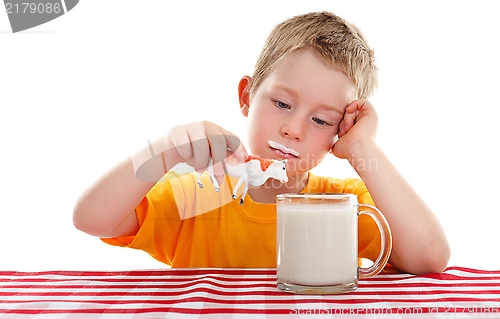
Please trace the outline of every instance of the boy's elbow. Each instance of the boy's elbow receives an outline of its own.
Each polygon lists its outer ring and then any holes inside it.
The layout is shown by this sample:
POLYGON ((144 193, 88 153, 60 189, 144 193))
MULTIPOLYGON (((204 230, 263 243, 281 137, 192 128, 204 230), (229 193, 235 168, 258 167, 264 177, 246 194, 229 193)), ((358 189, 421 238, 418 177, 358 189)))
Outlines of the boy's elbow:
POLYGON ((436 257, 434 257, 434 261, 432 264, 434 272, 443 272, 448 266, 451 255, 451 251, 449 245, 446 243, 439 254, 438 253, 436 257))
POLYGON ((403 272, 418 275, 429 273, 439 273, 444 271, 448 266, 450 255, 450 248, 447 242, 438 245, 436 244, 431 244, 420 247, 417 249, 410 249, 406 251, 407 253, 397 254, 393 251, 393 255, 389 261, 394 267, 403 272))
POLYGON ((449 252, 447 252, 429 259, 425 268, 427 268, 421 273, 440 273, 446 270, 447 267, 449 262, 450 256, 449 252))
POLYGON ((86 232, 86 227, 84 210, 78 202, 74 207, 72 219, 73 220, 73 224, 77 229, 81 231, 86 232))
POLYGON ((84 201, 80 198, 75 205, 73 210, 73 214, 72 219, 74 227, 79 230, 88 234, 94 235, 95 231, 92 221, 93 219, 91 216, 91 209, 86 205, 84 201))
POLYGON ((107 238, 111 237, 130 236, 135 235, 139 229, 139 224, 136 215, 135 210, 133 210, 127 214, 109 211, 105 211, 103 208, 88 204, 83 201, 79 200, 75 206, 73 212, 73 224, 75 228, 91 236, 107 238))
POLYGON ((424 255, 422 260, 421 265, 416 273, 416 274, 433 273, 441 273, 447 269, 450 258, 451 252, 448 243, 445 243, 438 248, 440 249, 430 250, 424 255))
POLYGON ((97 223, 95 219, 91 217, 92 214, 87 210, 81 207, 75 207, 73 214, 73 224, 75 228, 87 234, 98 237, 108 237, 103 235, 103 231, 102 226, 97 223))
POLYGON ((448 266, 451 254, 451 250, 447 239, 444 235, 427 240, 424 244, 419 251, 419 258, 421 261, 417 263, 420 265, 419 274, 428 273, 439 273, 445 271, 448 266))

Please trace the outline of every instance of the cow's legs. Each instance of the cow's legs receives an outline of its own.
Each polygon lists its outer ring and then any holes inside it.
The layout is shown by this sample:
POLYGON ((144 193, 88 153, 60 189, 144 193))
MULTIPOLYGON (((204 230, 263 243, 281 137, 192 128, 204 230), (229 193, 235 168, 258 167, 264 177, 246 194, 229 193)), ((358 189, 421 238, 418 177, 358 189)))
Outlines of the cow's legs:
POLYGON ((237 198, 237 191, 243 182, 243 176, 241 176, 238 180, 238 181, 233 189, 233 191, 232 198, 235 199, 237 198))
MULTIPOLYGON (((214 175, 214 171, 212 163, 213 163, 212 160, 210 160, 209 165, 207 169, 207 171, 211 180, 212 184, 214 185, 215 189, 216 192, 220 192, 220 188, 218 183, 214 175)), ((201 175, 205 172, 199 172, 198 171, 197 182, 199 188, 203 188, 204 186, 201 182, 201 175)))
POLYGON ((202 183, 201 182, 200 178, 201 178, 202 173, 199 173, 198 171, 197 182, 199 188, 203 188, 204 187, 202 183))
POLYGON ((249 187, 248 183, 245 183, 245 185, 244 190, 240 199, 240 204, 243 205, 244 203, 244 199, 248 191, 249 187))
POLYGON ((208 171, 211 181, 215 188, 216 193, 217 192, 220 192, 220 188, 218 183, 214 175, 214 170, 212 165, 208 167, 208 171))

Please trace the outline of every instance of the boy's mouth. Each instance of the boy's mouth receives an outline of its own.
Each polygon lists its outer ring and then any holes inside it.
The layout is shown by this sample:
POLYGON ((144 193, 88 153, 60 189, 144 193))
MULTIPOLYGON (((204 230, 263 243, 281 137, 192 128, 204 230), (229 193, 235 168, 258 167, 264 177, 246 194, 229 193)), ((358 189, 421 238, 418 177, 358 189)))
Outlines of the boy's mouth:
POLYGON ((282 157, 287 158, 298 158, 299 154, 300 153, 292 149, 288 148, 281 144, 271 140, 269 140, 268 143, 271 148, 279 155, 282 157))

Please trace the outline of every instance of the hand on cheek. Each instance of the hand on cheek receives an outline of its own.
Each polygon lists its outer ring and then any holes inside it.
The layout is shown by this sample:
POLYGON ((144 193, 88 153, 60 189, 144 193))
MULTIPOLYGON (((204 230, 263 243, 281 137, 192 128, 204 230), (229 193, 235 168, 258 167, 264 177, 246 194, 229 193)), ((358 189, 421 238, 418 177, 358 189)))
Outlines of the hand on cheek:
POLYGON ((360 99, 352 102, 346 109, 342 120, 339 125, 338 141, 332 146, 332 153, 339 158, 347 158, 352 156, 352 148, 359 145, 360 143, 373 142, 375 138, 378 121, 378 116, 372 104, 367 99, 360 99))

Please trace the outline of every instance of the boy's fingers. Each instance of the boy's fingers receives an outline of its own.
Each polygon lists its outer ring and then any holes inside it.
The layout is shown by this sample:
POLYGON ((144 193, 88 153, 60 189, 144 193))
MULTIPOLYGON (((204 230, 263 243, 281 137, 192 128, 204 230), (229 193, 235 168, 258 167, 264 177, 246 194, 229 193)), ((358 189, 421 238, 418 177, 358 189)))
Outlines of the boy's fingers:
POLYGON ((191 144, 193 151, 194 155, 192 159, 187 161, 187 164, 193 166, 195 170, 200 171, 204 171, 208 167, 210 155, 210 150, 208 142, 206 138, 197 139, 192 141, 191 144))
POLYGON ((339 124, 339 131, 338 136, 339 138, 343 136, 343 134, 344 136, 346 132, 345 129, 345 122, 343 118, 342 120, 339 124))
POLYGON ((224 160, 228 155, 228 150, 236 156, 239 160, 244 161, 248 156, 241 142, 237 136, 210 122, 203 122, 191 123, 174 127, 169 133, 169 143, 174 146, 181 158, 198 172, 202 172, 207 169, 211 157, 214 164, 220 163, 220 165, 214 165, 214 176, 223 176, 225 172, 225 165, 224 160))
POLYGON ((224 160, 226 157, 226 141, 223 135, 217 134, 208 134, 207 137, 209 141, 210 147, 210 151, 213 161, 214 174, 217 178, 224 175, 224 160))
POLYGON ((367 100, 363 99, 357 99, 359 100, 355 100, 348 105, 345 111, 348 113, 353 113, 366 107, 370 105, 370 104, 367 100))
POLYGON ((242 142, 241 144, 241 141, 239 147, 236 148, 236 151, 234 151, 236 158, 243 162, 247 160, 248 156, 248 154, 242 142))
POLYGON ((341 137, 349 132, 349 130, 353 127, 355 119, 355 115, 349 113, 345 113, 344 116, 344 117, 339 125, 339 130, 340 132, 339 137, 341 137))
POLYGON ((232 154, 234 154, 237 159, 242 162, 243 162, 247 159, 248 155, 245 148, 244 148, 243 144, 238 137, 232 134, 227 134, 229 135, 225 135, 228 151, 232 154))
POLYGON ((218 182, 224 182, 225 164, 224 160, 228 157, 228 150, 236 155, 237 158, 243 161, 248 157, 241 142, 237 136, 210 122, 206 122, 193 123, 184 128, 185 135, 180 134, 175 143, 180 155, 184 157, 189 165, 193 166, 197 172, 201 172, 206 171, 211 157, 213 161, 213 168, 214 174, 218 182))
POLYGON ((177 133, 174 129, 173 131, 170 135, 170 141, 177 151, 182 158, 186 160, 192 159, 194 155, 192 149, 190 140, 188 136, 185 132, 180 133, 182 132, 177 133))
POLYGON ((355 100, 357 101, 354 101, 350 104, 349 104, 345 110, 346 113, 353 113, 357 108, 358 110, 359 100, 355 100))
POLYGON ((343 119, 340 125, 339 124, 339 128, 342 133, 342 135, 344 135, 353 127, 364 108, 366 104, 366 100, 355 100, 350 104, 346 107, 343 119))
MULTIPOLYGON (((225 139, 226 146, 224 150, 224 158, 228 157, 227 156, 226 151, 228 151, 236 156, 237 159, 243 162, 247 159, 248 155, 243 145, 238 137, 230 132, 217 125, 209 123, 218 129, 219 134, 223 135, 225 139)), ((207 123, 204 124, 207 125, 207 123)))
POLYGON ((195 123, 195 125, 190 126, 187 132, 190 140, 190 144, 192 148, 193 155, 192 159, 187 161, 188 164, 194 167, 194 169, 198 171, 206 169, 208 165, 210 157, 210 147, 202 123, 195 123))
POLYGON ((224 172, 223 163, 221 162, 215 162, 213 166, 214 171, 214 175, 220 187, 224 182, 224 172))

